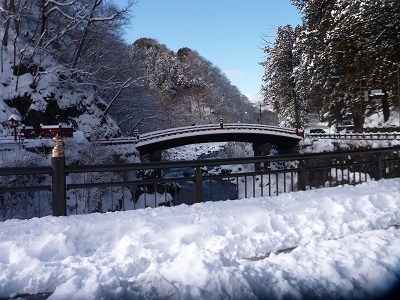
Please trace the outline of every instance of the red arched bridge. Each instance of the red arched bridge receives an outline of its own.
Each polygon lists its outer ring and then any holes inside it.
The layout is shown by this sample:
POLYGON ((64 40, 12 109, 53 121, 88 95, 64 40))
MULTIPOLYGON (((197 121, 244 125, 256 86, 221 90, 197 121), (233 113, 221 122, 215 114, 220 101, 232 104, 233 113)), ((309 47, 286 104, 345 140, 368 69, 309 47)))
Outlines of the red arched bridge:
POLYGON ((141 134, 136 137, 137 142, 136 147, 141 154, 147 154, 162 150, 190 144, 213 142, 231 141, 248 142, 257 145, 270 144, 275 145, 279 148, 283 149, 292 147, 304 138, 304 132, 296 129, 284 128, 275 126, 251 124, 225 124, 221 123, 219 124, 201 125, 175 128, 141 134))

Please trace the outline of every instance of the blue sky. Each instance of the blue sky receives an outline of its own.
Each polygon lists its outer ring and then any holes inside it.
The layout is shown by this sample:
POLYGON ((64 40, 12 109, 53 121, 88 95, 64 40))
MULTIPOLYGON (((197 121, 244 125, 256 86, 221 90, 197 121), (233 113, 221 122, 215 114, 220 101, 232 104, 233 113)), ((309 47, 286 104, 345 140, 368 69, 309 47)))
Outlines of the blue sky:
MULTIPOLYGON (((276 28, 288 24, 296 25, 301 23, 301 16, 289 0, 139 0, 133 8, 132 21, 125 38, 128 43, 132 43, 140 37, 153 38, 175 51, 183 47, 187 47, 197 51, 204 57, 225 72, 232 84, 238 87, 240 91, 254 101, 258 100, 258 94, 262 83, 261 78, 263 74, 263 68, 257 64, 265 59, 261 48, 265 43, 263 39, 264 35, 275 36, 276 28)), ((126 0, 114 0, 118 5, 123 6, 126 0)))

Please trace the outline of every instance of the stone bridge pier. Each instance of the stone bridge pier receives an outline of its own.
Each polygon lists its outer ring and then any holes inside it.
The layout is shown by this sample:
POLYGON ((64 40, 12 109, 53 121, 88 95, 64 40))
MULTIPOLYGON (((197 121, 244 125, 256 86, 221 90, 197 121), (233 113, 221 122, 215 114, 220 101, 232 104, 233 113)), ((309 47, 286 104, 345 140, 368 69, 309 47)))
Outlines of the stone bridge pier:
POLYGON ((151 161, 153 162, 157 162, 161 161, 162 157, 162 150, 154 150, 149 153, 150 162, 151 161))
MULTIPOLYGON (((269 156, 272 149, 275 148, 278 152, 280 155, 285 154, 296 154, 298 153, 298 149, 297 145, 286 146, 280 145, 274 145, 270 143, 253 143, 253 146, 254 156, 269 156)), ((269 169, 269 163, 268 165, 257 163, 255 165, 255 170, 258 171, 269 169)))
POLYGON ((266 143, 253 143, 252 146, 254 152, 254 156, 267 156, 269 155, 272 148, 272 144, 266 143))
MULTIPOLYGON (((269 155, 273 145, 269 143, 253 143, 252 146, 254 152, 254 156, 267 156, 269 155)), ((260 171, 268 169, 270 167, 268 163, 255 163, 255 171, 260 171)))

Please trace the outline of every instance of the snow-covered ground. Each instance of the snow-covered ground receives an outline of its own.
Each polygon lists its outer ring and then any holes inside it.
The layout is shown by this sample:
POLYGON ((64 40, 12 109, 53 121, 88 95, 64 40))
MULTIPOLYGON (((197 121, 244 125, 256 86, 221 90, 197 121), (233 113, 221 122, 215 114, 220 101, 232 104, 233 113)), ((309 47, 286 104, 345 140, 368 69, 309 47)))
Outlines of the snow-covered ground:
POLYGON ((299 299, 303 298, 360 299, 383 297, 400 279, 400 202, 400 178, 369 182, 365 184, 285 194, 279 196, 171 207, 150 208, 125 212, 7 221, 0 223, 0 298, 15 297, 19 294, 33 294, 53 292, 49 299, 299 299))
MULTIPOLYGON (((364 127, 366 132, 368 128, 380 129, 387 128, 400 127, 400 123, 399 108, 397 107, 390 107, 390 114, 389 118, 385 123, 383 113, 381 110, 375 113, 366 115, 364 121, 364 127)), ((318 118, 317 112, 311 112, 308 117, 307 122, 305 126, 305 130, 306 134, 309 134, 311 129, 323 129, 327 133, 334 133, 338 132, 338 131, 335 125, 329 127, 327 122, 321 122, 318 118)), ((347 130, 342 130, 343 134, 347 130)))

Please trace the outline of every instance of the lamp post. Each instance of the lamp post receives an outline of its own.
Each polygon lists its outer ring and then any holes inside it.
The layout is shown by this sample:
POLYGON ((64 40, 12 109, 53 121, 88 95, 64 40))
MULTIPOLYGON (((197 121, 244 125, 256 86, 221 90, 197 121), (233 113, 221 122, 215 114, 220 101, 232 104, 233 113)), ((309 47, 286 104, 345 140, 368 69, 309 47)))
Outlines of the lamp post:
POLYGON ((18 121, 20 121, 20 118, 16 115, 14 114, 10 116, 8 120, 11 122, 11 127, 12 125, 13 129, 14 140, 17 141, 17 133, 18 121))
POLYGON ((18 124, 17 120, 12 119, 11 122, 12 122, 12 126, 14 130, 14 140, 17 141, 17 128, 18 124))
POLYGON ((255 105, 252 106, 255 107, 256 107, 256 104, 259 108, 259 116, 258 121, 261 125, 262 123, 262 103, 261 101, 257 101, 255 105))
MULTIPOLYGON (((261 124, 263 124, 262 115, 262 107, 266 106, 265 105, 265 103, 261 100, 255 102, 254 103, 252 106, 254 108, 258 110, 259 117, 257 118, 257 122, 261 124)), ((272 101, 274 101, 273 99, 272 101)))

